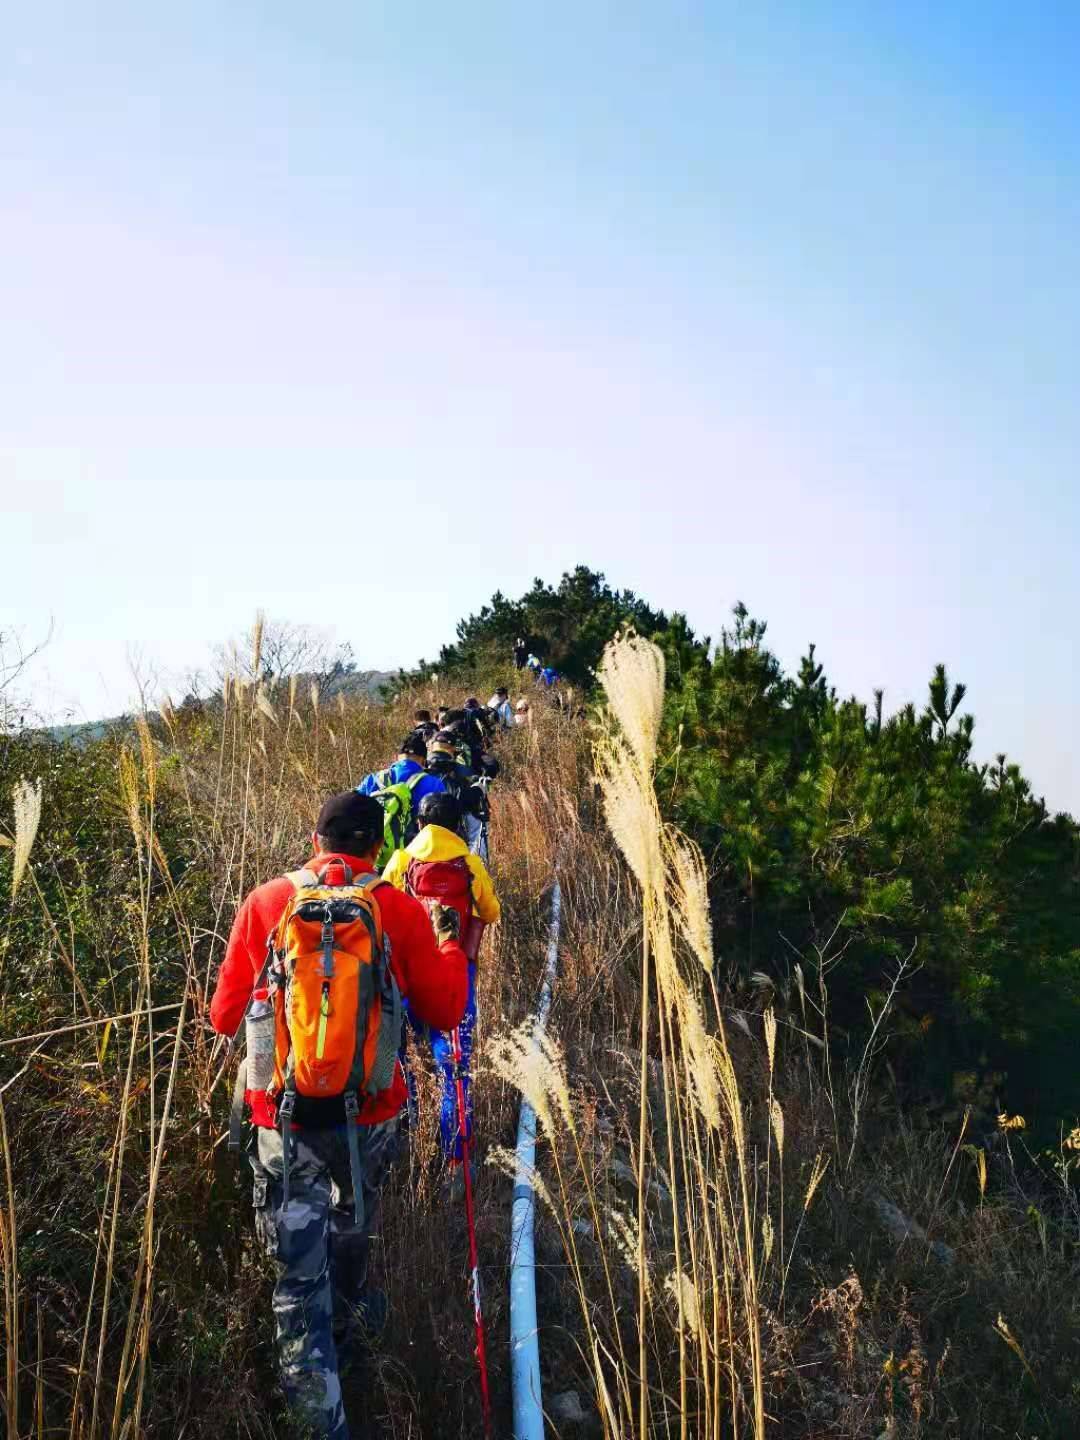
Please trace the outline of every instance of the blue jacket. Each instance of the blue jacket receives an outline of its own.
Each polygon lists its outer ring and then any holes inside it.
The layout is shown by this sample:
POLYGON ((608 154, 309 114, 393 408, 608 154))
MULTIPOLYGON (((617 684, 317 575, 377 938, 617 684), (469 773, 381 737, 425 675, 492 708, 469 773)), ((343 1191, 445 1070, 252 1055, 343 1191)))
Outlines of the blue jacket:
MULTIPOLYGON (((434 793, 443 793, 446 788, 441 779, 425 772, 422 779, 417 782, 413 790, 413 813, 415 813, 424 797, 434 793)), ((404 783, 418 772, 423 771, 423 767, 411 758, 397 761, 389 767, 389 783, 404 783)), ((379 776, 383 775, 383 771, 369 773, 356 787, 360 794, 373 795, 381 788, 379 776)))

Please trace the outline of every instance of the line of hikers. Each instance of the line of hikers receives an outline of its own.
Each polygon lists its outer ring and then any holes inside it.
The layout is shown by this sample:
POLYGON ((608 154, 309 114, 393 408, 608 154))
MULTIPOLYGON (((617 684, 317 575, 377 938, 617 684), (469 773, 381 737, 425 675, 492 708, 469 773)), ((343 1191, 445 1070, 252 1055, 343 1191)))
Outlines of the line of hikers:
POLYGON ((545 664, 542 659, 531 650, 526 640, 522 636, 514 640, 513 657, 515 668, 519 671, 528 670, 537 682, 548 688, 556 686, 561 678, 558 672, 549 664, 545 664))
POLYGON ((259 886, 245 898, 236 916, 210 1007, 211 1024, 223 1036, 245 1031, 246 1056, 236 1083, 229 1145, 240 1148, 245 1110, 252 1123, 247 1149, 252 1169, 256 1233, 275 1265, 274 1309, 280 1367, 287 1400, 307 1432, 324 1440, 349 1440, 340 1379, 342 1368, 361 1358, 386 1319, 386 1296, 368 1283, 368 1256, 383 1180, 399 1146, 402 1115, 417 1091, 404 1066, 404 1027, 428 1037, 441 1082, 440 1137, 454 1192, 462 1179, 470 1208, 469 1153, 472 1131, 469 1073, 476 1018, 476 963, 483 927, 500 919, 500 907, 487 867, 488 784, 500 767, 489 746, 496 728, 507 724, 500 689, 486 712, 472 699, 462 710, 419 711, 392 764, 363 778, 355 790, 329 796, 318 813, 305 866, 259 886))

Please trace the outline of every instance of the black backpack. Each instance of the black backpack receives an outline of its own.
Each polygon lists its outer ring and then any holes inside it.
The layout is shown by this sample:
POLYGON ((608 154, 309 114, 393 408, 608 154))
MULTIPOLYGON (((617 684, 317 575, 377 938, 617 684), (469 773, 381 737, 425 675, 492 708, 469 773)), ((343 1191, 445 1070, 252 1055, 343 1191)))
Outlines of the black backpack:
POLYGON ((472 815, 481 820, 488 818, 488 801, 483 788, 472 783, 468 777, 462 774, 459 767, 452 764, 446 767, 432 768, 430 772, 443 782, 445 788, 458 802, 463 813, 472 815))

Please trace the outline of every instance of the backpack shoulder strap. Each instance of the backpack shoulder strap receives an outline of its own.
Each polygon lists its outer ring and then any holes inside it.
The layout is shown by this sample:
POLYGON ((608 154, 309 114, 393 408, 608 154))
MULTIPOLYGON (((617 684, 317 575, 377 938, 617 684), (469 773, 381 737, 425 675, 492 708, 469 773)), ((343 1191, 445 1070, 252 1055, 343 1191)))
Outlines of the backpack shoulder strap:
POLYGON ((392 799, 400 805, 406 803, 403 797, 403 791, 407 791, 411 803, 411 792, 408 788, 408 782, 400 781, 391 781, 374 793, 374 797, 385 807, 392 799))
POLYGON ((427 771, 420 769, 413 775, 408 778, 405 783, 412 793, 419 781, 427 775, 427 771))
POLYGON ((390 885, 377 870, 356 875, 352 881, 352 888, 362 890, 369 899, 374 931, 373 938, 380 952, 387 953, 388 941, 378 900, 374 892, 383 885, 390 885))
MULTIPOLYGON (((401 993, 392 968, 390 939, 385 933, 377 899, 373 892, 383 885, 392 885, 377 872, 365 872, 354 879, 354 886, 362 889, 370 896, 378 943, 381 954, 381 974, 378 981, 381 1006, 379 1030, 375 1054, 366 1085, 367 1094, 376 1094, 389 1088, 393 1081, 398 1067, 398 1053, 402 1043, 403 1006, 401 993)), ((349 1119, 350 1144, 355 1146, 355 1128, 349 1119)))
POLYGON ((268 948, 267 969, 272 958, 272 951, 280 945, 285 923, 291 912, 294 898, 301 890, 318 885, 318 877, 310 868, 305 867, 289 872, 286 876, 293 888, 293 894, 283 908, 281 915, 268 936, 268 948))

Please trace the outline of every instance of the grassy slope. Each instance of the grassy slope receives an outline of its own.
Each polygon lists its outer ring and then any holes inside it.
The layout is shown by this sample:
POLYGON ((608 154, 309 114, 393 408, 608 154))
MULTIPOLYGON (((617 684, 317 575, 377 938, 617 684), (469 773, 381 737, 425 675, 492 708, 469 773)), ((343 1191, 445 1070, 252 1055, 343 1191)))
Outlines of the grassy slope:
MULTIPOLYGON (((136 1024, 125 1020, 0 1050, 10 1194, 4 1222, 8 1435, 121 1433, 266 1436, 283 1433, 274 1393, 268 1266, 254 1248, 247 1186, 222 1145, 229 1077, 201 1014, 234 907, 245 888, 296 861, 318 797, 387 758, 416 698, 388 710, 345 698, 315 713, 308 695, 234 690, 223 711, 167 718, 122 751, 115 736, 78 752, 29 740, 0 752, 4 793, 21 774, 42 776, 46 806, 29 873, 3 919, 0 1030, 6 1038, 154 1005, 185 1005, 136 1024)), ((652 1433, 684 1433, 754 1434, 752 1333, 758 1334, 766 1433, 779 1436, 1066 1436, 1079 1432, 1076 1209, 1070 1190, 1032 1189, 1011 1162, 1017 1138, 946 1134, 892 1104, 882 1066, 875 1069, 853 1153, 852 1084, 826 1065, 827 1030, 809 956, 807 995, 781 1010, 772 1068, 761 1014, 727 1012, 726 1047, 738 1076, 749 1225, 734 1242, 720 1219, 743 1218, 729 1125, 709 1139, 714 1158, 699 1185, 667 1142, 669 1125, 690 1136, 692 1105, 664 1109, 666 1065, 653 1029, 646 1049, 647 1143, 642 1192, 649 1281, 645 1343, 652 1433), (874 1216, 882 1192, 928 1232, 897 1243, 874 1216), (696 1276, 697 1326, 668 1287, 679 1229, 683 1270, 696 1276), (768 1122, 770 1089, 782 1116, 782 1146, 768 1122), (954 1250, 951 1266, 934 1257, 938 1240, 954 1250), (989 1166, 980 1193, 978 1150, 989 1166)), ((518 1098, 492 1041, 527 1013, 541 964, 544 894, 561 837, 567 909, 553 1031, 561 1040, 573 1133, 556 1113, 541 1168, 555 1203, 538 1219, 544 1371, 549 1393, 574 1386, 598 1415, 600 1382, 613 1397, 609 1433, 632 1434, 638 1394, 637 1253, 624 1219, 637 1211, 641 913, 639 892, 602 826, 583 728, 542 711, 533 730, 509 739, 493 819, 494 869, 507 914, 483 956, 477 1129, 489 1146, 512 1144, 518 1098)), ((442 1196, 431 1105, 387 1191, 379 1263, 393 1306, 385 1347, 367 1388, 350 1397, 402 1436, 479 1433, 462 1220, 442 1196)), ((480 1173, 479 1221, 496 1404, 508 1434, 506 1314, 509 1184, 495 1164, 480 1173)), ((706 993, 706 1028, 716 1037, 720 1016, 706 993)))

